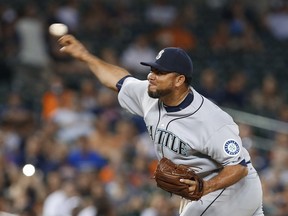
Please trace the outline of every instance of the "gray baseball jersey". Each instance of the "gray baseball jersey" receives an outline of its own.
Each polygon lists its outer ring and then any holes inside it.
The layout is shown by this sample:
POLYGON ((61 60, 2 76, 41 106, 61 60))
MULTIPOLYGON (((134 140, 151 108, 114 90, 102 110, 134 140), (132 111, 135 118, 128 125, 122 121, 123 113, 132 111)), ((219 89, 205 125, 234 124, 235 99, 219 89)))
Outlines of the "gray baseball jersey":
MULTIPOLYGON (((147 94, 148 85, 148 81, 141 81, 129 76, 121 84, 121 90, 119 91, 118 98, 120 105, 132 113, 143 117, 150 135, 154 143, 154 147, 158 158, 167 157, 177 164, 184 164, 193 167, 199 175, 206 179, 211 178, 217 174, 222 167, 229 165, 241 164, 246 165, 246 163, 250 164, 250 157, 248 152, 242 145, 237 124, 233 120, 229 115, 209 100, 201 95, 191 87, 191 92, 178 107, 167 107, 157 99, 152 98, 147 94)), ((218 194, 225 195, 228 190, 223 189, 209 194, 201 198, 201 202, 192 202, 188 204, 181 215, 194 215, 198 216, 205 211, 205 215, 217 215, 210 205, 213 200, 214 204, 213 207, 217 208, 216 199, 220 200, 218 194), (198 214, 195 213, 195 209, 199 209, 198 214), (193 203, 193 208, 189 207, 193 203), (209 214, 208 207, 211 212, 209 214)), ((242 216, 249 215, 262 215, 261 207, 262 199, 262 195, 260 195, 257 204, 257 208, 252 209, 248 214, 238 213, 242 216), (255 211, 258 207, 260 214, 252 214, 251 211, 255 211)), ((249 164, 249 173, 256 175, 256 184, 258 188, 257 194, 262 193, 261 186, 256 170, 249 164)), ((218 215, 238 215, 233 208, 233 214, 225 209, 218 215)), ((243 192, 243 198, 247 200, 247 194, 251 197, 256 197, 252 194, 240 187, 243 192)), ((226 195, 227 202, 231 207, 231 197, 226 195)))

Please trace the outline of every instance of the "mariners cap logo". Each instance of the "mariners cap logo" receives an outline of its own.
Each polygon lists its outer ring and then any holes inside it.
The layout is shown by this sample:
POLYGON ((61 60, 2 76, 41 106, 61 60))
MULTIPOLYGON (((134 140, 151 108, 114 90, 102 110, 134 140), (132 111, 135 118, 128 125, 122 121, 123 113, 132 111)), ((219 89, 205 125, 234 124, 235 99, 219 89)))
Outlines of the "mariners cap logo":
POLYGON ((239 154, 240 151, 240 147, 238 143, 234 140, 229 140, 225 142, 223 146, 224 151, 227 155, 231 156, 235 156, 235 155, 239 154))
POLYGON ((161 50, 156 57, 157 61, 160 57, 161 59, 161 57, 164 52, 164 50, 161 50))

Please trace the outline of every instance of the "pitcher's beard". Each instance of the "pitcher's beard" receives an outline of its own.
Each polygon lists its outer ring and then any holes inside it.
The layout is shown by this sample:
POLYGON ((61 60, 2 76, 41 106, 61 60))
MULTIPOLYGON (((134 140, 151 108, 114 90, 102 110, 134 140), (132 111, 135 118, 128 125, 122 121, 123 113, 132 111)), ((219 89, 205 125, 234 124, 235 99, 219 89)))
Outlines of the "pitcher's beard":
POLYGON ((148 89, 148 95, 152 98, 158 98, 163 97, 171 93, 173 91, 170 89, 160 90, 152 91, 148 89))

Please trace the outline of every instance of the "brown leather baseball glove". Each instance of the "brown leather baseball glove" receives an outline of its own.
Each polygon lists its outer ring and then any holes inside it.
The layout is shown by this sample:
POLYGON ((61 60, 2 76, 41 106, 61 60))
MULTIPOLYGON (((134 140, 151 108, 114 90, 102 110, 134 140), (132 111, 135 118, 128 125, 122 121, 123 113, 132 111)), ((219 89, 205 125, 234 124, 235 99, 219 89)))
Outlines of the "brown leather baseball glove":
POLYGON ((203 193, 203 179, 196 174, 191 167, 190 167, 186 165, 179 165, 175 164, 170 160, 164 157, 159 162, 155 171, 154 176, 155 179, 157 183, 157 186, 168 192, 179 195, 180 196, 187 199, 192 200, 198 200, 202 197, 203 193), (189 192, 189 185, 188 185, 184 183, 180 182, 180 179, 188 179, 192 180, 196 182, 196 187, 194 192, 189 192))

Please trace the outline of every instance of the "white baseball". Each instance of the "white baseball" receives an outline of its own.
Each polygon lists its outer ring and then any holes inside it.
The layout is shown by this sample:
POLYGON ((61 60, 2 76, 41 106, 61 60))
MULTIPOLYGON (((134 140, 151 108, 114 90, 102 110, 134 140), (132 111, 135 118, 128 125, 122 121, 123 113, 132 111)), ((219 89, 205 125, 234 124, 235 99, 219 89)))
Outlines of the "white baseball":
POLYGON ((68 28, 67 25, 66 25, 62 23, 53 23, 55 24, 51 24, 49 27, 49 32, 51 35, 59 37, 64 35, 68 32, 68 28))
POLYGON ((24 175, 26 176, 30 176, 34 175, 35 171, 35 167, 31 164, 26 164, 23 168, 22 170, 24 175))

